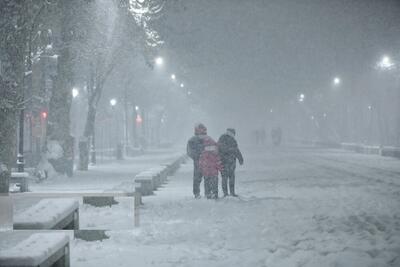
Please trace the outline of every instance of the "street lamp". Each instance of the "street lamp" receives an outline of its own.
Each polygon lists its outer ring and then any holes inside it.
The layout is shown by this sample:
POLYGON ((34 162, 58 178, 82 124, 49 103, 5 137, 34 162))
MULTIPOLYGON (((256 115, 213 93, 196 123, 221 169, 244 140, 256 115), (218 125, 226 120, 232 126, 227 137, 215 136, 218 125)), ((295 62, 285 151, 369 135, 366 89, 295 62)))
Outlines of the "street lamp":
POLYGON ((389 56, 385 55, 383 56, 382 56, 381 60, 377 63, 377 67, 380 69, 385 70, 389 70, 394 68, 395 66, 394 62, 392 60, 389 56))
POLYGON ((72 90, 72 94, 73 98, 76 98, 79 94, 79 90, 77 88, 73 88, 72 90))
POLYGON ((157 57, 155 60, 156 65, 160 66, 163 65, 164 61, 162 57, 157 57))
POLYGON ((341 79, 339 77, 335 77, 333 80, 333 85, 338 86, 341 84, 341 79))
POLYGON ((175 81, 176 80, 176 76, 177 75, 173 74, 171 75, 171 79, 175 81))
POLYGON ((117 104, 117 100, 114 98, 113 97, 110 101, 110 105, 113 107, 117 104))
POLYGON ((184 84, 182 82, 180 85, 181 88, 184 88, 184 84))
POLYGON ((139 106, 136 105, 135 108, 136 112, 137 111, 139 110, 139 106))
POLYGON ((304 102, 305 98, 305 96, 302 92, 299 96, 298 101, 300 102, 304 102))

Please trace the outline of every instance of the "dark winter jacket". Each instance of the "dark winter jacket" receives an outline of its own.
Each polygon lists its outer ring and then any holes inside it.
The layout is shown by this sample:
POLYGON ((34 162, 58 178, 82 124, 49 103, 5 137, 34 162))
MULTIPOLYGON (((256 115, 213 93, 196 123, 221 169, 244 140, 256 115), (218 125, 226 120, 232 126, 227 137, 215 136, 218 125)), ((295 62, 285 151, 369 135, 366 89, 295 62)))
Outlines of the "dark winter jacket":
POLYGON ((204 149, 203 139, 204 139, 206 135, 196 135, 189 139, 189 140, 187 144, 187 155, 191 158, 192 158, 195 163, 198 162, 199 159, 201 154, 204 149))
POLYGON ((218 141, 218 147, 221 160, 224 166, 228 164, 234 164, 236 163, 236 159, 238 159, 240 164, 243 164, 243 158, 241 152, 238 147, 238 145, 234 137, 226 133, 222 135, 221 136, 218 141))

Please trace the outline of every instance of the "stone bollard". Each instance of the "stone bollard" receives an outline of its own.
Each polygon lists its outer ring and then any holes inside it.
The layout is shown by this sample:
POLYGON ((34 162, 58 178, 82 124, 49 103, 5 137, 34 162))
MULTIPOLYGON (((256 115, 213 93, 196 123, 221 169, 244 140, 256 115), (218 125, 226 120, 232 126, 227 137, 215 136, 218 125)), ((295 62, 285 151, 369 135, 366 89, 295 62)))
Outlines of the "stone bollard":
POLYGON ((10 173, 7 168, 4 164, 0 163, 0 195, 8 195, 9 191, 9 187, 10 173))
POLYGON ((78 169, 83 171, 87 171, 88 169, 89 159, 88 142, 86 138, 82 138, 79 142, 79 165, 78 169))
POLYGON ((116 150, 116 159, 119 160, 123 160, 123 145, 122 143, 118 143, 116 150))
POLYGON ((12 230, 13 228, 13 206, 11 197, 9 195, 9 187, 10 173, 5 165, 4 165, 0 163, 0 219, 0 231, 8 230, 12 230))

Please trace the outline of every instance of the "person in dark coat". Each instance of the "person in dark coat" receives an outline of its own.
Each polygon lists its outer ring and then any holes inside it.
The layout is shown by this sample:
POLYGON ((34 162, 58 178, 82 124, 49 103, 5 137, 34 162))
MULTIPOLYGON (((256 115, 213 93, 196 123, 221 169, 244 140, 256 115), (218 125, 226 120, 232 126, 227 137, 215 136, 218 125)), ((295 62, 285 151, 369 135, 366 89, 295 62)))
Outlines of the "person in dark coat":
POLYGON ((204 140, 207 136, 207 128, 201 123, 195 125, 194 136, 190 138, 187 144, 187 155, 192 159, 194 164, 193 179, 193 193, 196 198, 200 198, 200 186, 203 176, 199 166, 199 162, 200 156, 204 149, 204 140))
POLYGON ((222 178, 222 189, 225 197, 228 195, 228 190, 227 185, 229 179, 229 191, 231 196, 237 196, 235 193, 235 176, 236 160, 238 160, 240 165, 244 163, 242 154, 238 147, 237 141, 235 139, 235 129, 231 128, 228 128, 226 133, 221 136, 218 141, 218 148, 223 167, 222 174, 221 172, 222 178))

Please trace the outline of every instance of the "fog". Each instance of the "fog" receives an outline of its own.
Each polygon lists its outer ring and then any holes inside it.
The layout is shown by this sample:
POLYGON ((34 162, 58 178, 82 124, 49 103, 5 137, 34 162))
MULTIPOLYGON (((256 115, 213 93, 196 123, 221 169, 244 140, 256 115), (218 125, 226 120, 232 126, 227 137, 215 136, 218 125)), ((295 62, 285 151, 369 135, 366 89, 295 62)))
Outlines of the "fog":
POLYGON ((400 0, 0 0, 0 266, 204 266, 339 266, 400 266, 400 163, 400 0))
MULTIPOLYGON (((381 112, 388 121, 383 124, 398 124, 390 130, 399 132, 398 119, 394 114, 398 112, 398 72, 384 73, 374 67, 381 56, 387 54, 398 56, 399 38, 399 3, 395 1, 206 1, 173 1, 166 4, 159 32, 166 41, 159 53, 166 58, 168 70, 176 69, 183 74, 199 104, 209 115, 207 122, 221 132, 225 126, 238 127, 242 133, 279 123, 290 131, 297 122, 304 124, 304 117, 314 116, 318 121, 325 112, 332 120, 326 123, 338 133, 340 141, 366 141, 361 132, 367 132, 380 127, 376 118, 367 118, 363 125, 355 125, 367 115, 369 106, 383 105, 381 112), (335 122, 344 116, 355 123, 353 133, 339 133, 352 130, 335 122), (297 97, 303 93, 306 97, 302 107, 296 107, 297 97), (337 75, 343 81, 337 89, 331 85, 337 75), (348 107, 348 114, 341 114, 344 101, 348 107), (295 114, 290 114, 289 109, 299 109, 295 114), (271 108, 277 114, 270 114, 271 108)), ((317 135, 314 130, 304 133, 296 128, 295 135, 299 137, 317 135)), ((379 143, 379 136, 374 136, 370 142, 379 143)))

